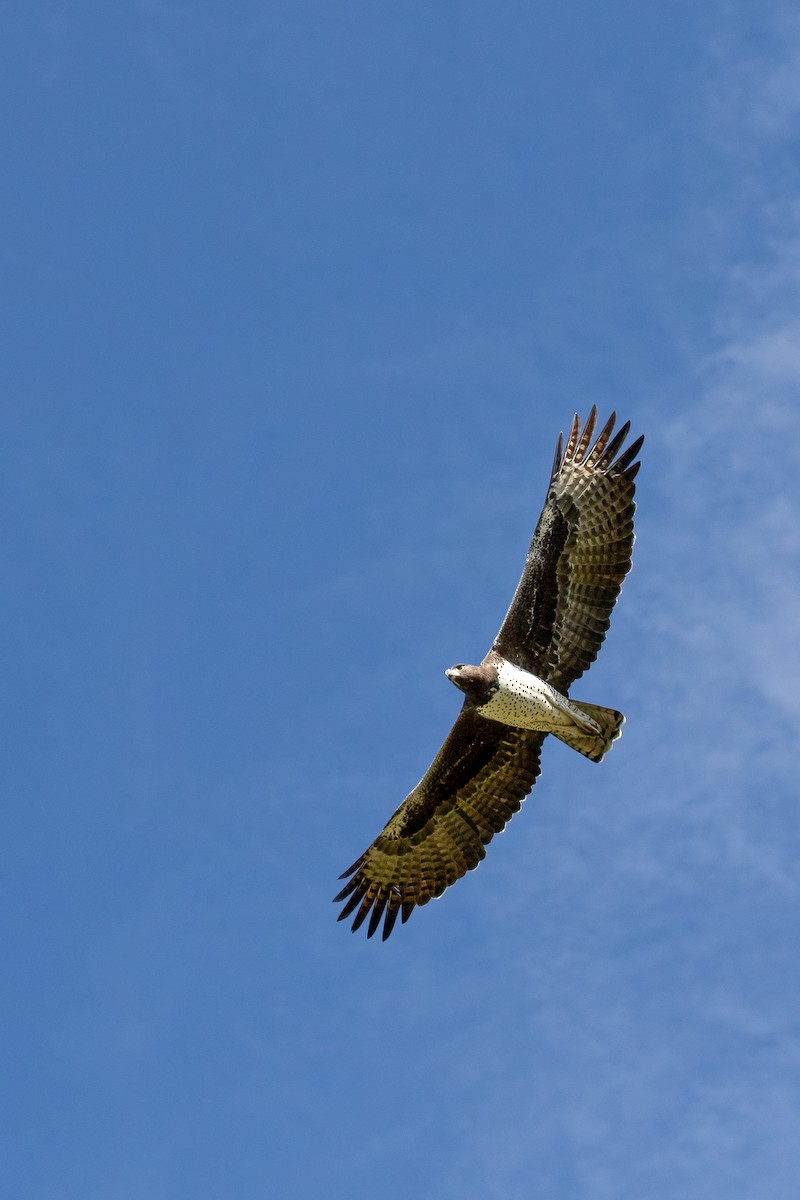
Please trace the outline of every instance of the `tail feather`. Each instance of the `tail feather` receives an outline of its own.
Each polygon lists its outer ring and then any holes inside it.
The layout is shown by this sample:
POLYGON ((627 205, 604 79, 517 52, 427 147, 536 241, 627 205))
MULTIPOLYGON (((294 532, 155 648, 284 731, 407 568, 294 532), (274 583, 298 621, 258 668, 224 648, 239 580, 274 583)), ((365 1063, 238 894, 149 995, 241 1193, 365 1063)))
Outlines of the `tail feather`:
POLYGON ((577 751, 595 762, 600 762, 615 740, 621 736, 621 727, 625 719, 619 711, 570 699, 570 703, 577 708, 599 728, 599 733, 590 732, 576 725, 565 729, 553 730, 555 736, 577 751))

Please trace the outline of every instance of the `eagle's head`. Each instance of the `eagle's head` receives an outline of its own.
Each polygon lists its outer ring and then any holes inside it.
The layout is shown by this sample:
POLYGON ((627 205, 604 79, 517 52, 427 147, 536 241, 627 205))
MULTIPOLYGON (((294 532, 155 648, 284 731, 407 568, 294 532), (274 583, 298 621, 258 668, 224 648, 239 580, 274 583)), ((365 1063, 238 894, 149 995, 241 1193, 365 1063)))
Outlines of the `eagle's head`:
POLYGON ((464 693, 470 703, 479 706, 486 704, 497 690, 499 685, 498 676, 496 668, 489 664, 474 665, 458 664, 445 671, 447 678, 464 693))

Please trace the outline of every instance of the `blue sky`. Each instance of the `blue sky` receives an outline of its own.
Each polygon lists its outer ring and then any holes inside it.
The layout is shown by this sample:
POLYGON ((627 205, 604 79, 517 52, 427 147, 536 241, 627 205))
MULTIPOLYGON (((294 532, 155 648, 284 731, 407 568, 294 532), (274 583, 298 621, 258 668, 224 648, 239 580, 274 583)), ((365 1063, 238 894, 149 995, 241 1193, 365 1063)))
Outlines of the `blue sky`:
POLYGON ((800 23, 789 5, 770 3, 256 3, 32 3, 3 6, 0 224, 4 281, 0 482, 4 499, 2 845, 4 1177, 10 1194, 45 1200, 196 1200, 354 1196, 573 1200, 794 1200, 800 1168, 798 721, 800 499, 800 23), (600 769, 548 742, 537 788, 480 868, 380 945, 335 924, 336 876, 363 850, 432 759, 460 705, 443 668, 484 654, 512 595, 542 499, 557 432, 594 402, 645 432, 634 562, 601 657, 575 694, 627 712, 626 734, 600 769))

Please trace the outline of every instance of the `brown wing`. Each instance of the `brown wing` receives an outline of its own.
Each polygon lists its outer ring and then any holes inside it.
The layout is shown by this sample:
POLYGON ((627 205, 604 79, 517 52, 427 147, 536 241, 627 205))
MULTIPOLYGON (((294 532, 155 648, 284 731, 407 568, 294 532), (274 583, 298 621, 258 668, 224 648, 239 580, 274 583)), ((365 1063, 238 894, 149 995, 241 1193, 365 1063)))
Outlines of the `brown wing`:
POLYGON ((512 662, 540 676, 563 692, 593 663, 610 625, 610 616, 624 578, 631 565, 635 480, 640 464, 634 461, 644 439, 640 436, 620 455, 631 425, 627 421, 612 439, 616 417, 613 413, 590 449, 597 414, 594 405, 582 433, 578 416, 574 418, 565 452, 559 437, 547 498, 529 549, 525 569, 493 649, 512 662))
POLYGON ((540 750, 545 734, 513 729, 482 718, 465 705, 433 764, 419 785, 407 797, 372 844, 340 878, 350 878, 334 902, 346 901, 338 920, 345 919, 356 909, 352 929, 356 931, 371 911, 367 937, 372 937, 385 911, 382 939, 389 937, 399 913, 404 923, 415 907, 441 895, 445 889, 478 864, 494 834, 501 831, 529 793, 539 773, 540 750))

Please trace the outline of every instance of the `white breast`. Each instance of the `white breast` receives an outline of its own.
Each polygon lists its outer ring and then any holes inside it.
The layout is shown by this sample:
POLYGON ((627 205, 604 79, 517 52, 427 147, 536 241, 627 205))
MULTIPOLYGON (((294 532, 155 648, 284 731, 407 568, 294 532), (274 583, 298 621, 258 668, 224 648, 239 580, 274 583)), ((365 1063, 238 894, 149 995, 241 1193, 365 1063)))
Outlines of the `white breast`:
POLYGON ((575 715, 569 700, 540 678, 506 661, 502 661, 498 666, 498 689, 488 702, 477 709, 482 716, 516 727, 537 731, 550 731, 575 724, 575 715))

